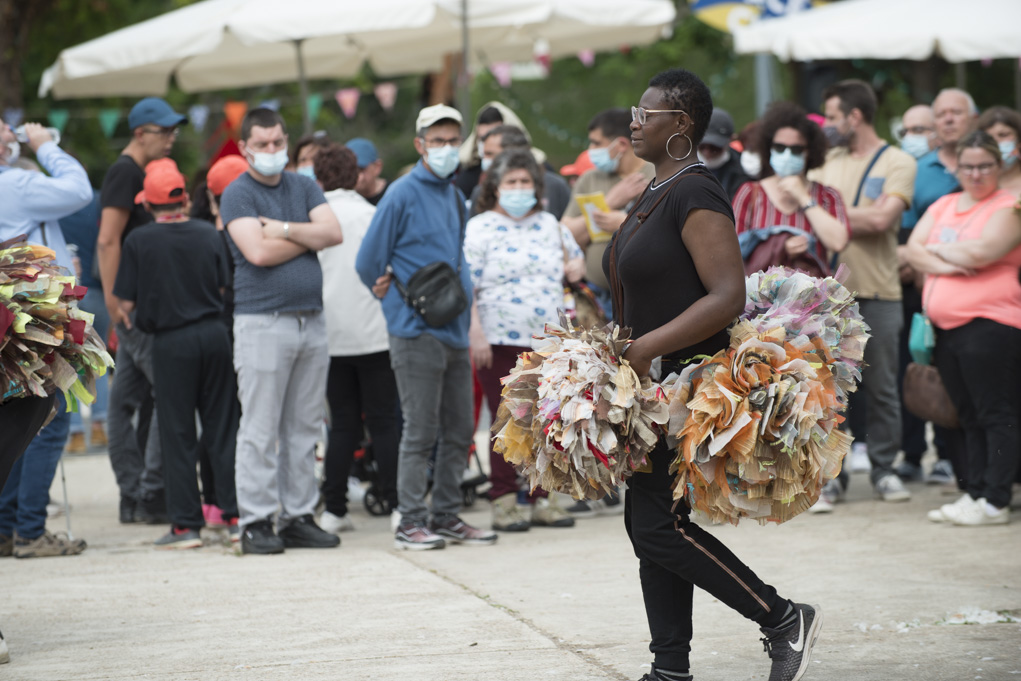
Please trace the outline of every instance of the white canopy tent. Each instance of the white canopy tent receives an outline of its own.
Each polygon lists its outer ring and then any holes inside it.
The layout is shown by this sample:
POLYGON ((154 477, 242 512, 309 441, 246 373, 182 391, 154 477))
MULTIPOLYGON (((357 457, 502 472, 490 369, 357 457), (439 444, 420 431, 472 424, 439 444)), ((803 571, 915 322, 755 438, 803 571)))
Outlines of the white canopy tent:
POLYGON ((738 53, 770 52, 782 61, 860 58, 922 60, 937 55, 952 63, 995 58, 1021 57, 1021 0, 850 0, 843 0, 788 17, 761 21, 734 31, 735 48, 738 53))
POLYGON ((55 62, 44 74, 39 89, 40 97, 51 93, 58 99, 103 96, 164 95, 172 77, 181 90, 194 92, 297 81, 305 88, 308 79, 353 77, 366 62, 381 76, 440 71, 446 54, 463 52, 474 67, 497 61, 531 59, 538 44, 554 59, 588 49, 598 50, 655 42, 671 28, 677 10, 670 0, 401 0, 205 0, 62 51, 55 62))

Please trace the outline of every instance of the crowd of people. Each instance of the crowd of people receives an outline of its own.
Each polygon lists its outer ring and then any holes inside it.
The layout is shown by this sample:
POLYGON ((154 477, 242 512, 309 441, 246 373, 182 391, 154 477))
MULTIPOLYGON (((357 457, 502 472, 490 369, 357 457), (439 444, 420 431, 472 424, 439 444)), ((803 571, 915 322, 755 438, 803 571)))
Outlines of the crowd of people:
POLYGON ((954 88, 904 112, 897 148, 876 133, 876 93, 857 79, 835 83, 822 94, 821 115, 778 101, 739 134, 698 77, 679 69, 656 75, 634 108, 597 111, 588 124, 589 148, 559 174, 509 107, 490 101, 467 127, 460 111, 439 103, 422 109, 411 132, 418 162, 400 178, 387 181, 376 146, 364 137, 339 143, 320 133, 291 143, 284 118, 268 107, 249 110, 240 126, 239 153, 218 159, 191 189, 170 155, 184 117, 159 98, 142 99, 130 111, 131 139, 94 192, 83 167, 36 124, 24 129, 41 169, 24 163, 12 129, 0 124, 0 242, 22 233, 51 249, 91 289, 81 303, 108 342, 116 338, 116 368, 107 397, 100 395, 88 430, 57 402, 56 416, 35 436, 43 403, 14 400, 0 406, 0 445, 23 449, 0 493, 0 555, 24 558, 78 554, 87 543, 45 530, 49 488, 63 450, 80 451, 85 441, 106 446, 120 493, 119 522, 170 525, 157 549, 201 547, 204 527, 223 526, 244 554, 276 554, 292 548, 332 548, 354 527, 349 507, 364 490, 352 476, 357 450, 371 450, 375 492, 391 520, 397 549, 436 550, 450 543, 491 546, 502 532, 571 527, 584 515, 622 512, 640 562, 643 592, 671 596, 646 598, 656 681, 687 679, 692 584, 700 586, 762 627, 775 679, 800 679, 822 620, 819 608, 783 599, 672 501, 665 439, 652 452, 653 472, 636 474, 619 493, 566 508, 542 490, 529 491, 502 457, 489 458, 492 528, 473 527, 461 518, 462 486, 481 400, 496 414, 504 375, 561 308, 580 323, 615 320, 633 332, 626 357, 640 375, 673 368, 726 345, 726 328, 744 306, 743 274, 779 264, 825 277, 843 268, 870 331, 862 385, 845 424, 857 440, 841 475, 827 485, 812 512, 830 513, 846 492, 850 470, 868 470, 877 498, 890 503, 910 499, 909 483, 925 480, 955 486, 960 498, 928 513, 932 521, 967 526, 1007 523, 1021 450, 1021 222, 1016 208, 1021 187, 1021 114, 1000 105, 980 113, 968 93, 954 88), (910 321, 923 310, 936 330, 935 363, 961 428, 935 428, 936 464, 922 471, 927 426, 902 407, 910 321), (316 446, 322 439, 325 402, 330 419, 321 480, 316 475, 316 446), (428 285, 441 292, 439 308, 425 306, 418 294, 428 285))

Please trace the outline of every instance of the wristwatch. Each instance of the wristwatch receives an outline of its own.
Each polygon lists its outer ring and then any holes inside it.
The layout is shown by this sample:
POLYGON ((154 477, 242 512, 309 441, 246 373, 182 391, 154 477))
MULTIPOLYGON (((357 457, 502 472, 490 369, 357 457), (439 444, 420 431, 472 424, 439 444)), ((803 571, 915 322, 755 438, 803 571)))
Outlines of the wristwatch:
POLYGON ((809 202, 803 205, 799 206, 799 211, 804 212, 813 207, 819 206, 814 200, 810 199, 809 202))
POLYGON ((283 226, 283 237, 285 240, 289 240, 289 235, 290 227, 289 222, 284 221, 283 226))

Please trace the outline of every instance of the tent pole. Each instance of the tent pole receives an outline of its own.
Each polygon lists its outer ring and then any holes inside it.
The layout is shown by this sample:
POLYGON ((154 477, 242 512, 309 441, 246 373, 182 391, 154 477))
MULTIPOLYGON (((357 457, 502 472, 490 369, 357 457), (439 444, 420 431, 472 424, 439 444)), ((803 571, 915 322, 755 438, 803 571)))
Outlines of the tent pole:
POLYGON ((304 134, 309 136, 312 132, 312 123, 309 108, 308 99, 309 97, 308 86, 302 49, 303 39, 297 39, 293 41, 295 45, 297 63, 300 95, 302 103, 304 134))
POLYGON ((461 4, 462 24, 462 44, 461 67, 459 71, 459 81, 457 90, 458 104, 463 116, 466 121, 472 116, 471 105, 470 80, 468 71, 470 46, 469 41, 469 17, 468 0, 462 0, 461 4))
POLYGON ((967 90, 967 75, 965 62, 959 62, 954 64, 955 82, 956 87, 963 90, 967 90))

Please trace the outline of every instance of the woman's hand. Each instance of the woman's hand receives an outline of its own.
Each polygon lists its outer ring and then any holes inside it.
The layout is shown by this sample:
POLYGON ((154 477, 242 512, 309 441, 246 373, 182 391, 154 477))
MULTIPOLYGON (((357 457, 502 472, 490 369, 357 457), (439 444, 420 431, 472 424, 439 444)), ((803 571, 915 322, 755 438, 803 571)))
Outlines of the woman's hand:
POLYGON ((586 273, 586 265, 584 257, 580 257, 569 260, 565 263, 564 270, 564 275, 568 282, 575 283, 583 279, 586 273))
POLYGON ((645 357, 643 353, 642 345, 637 341, 630 344, 622 357, 628 361, 631 367, 640 378, 648 375, 651 367, 653 357, 645 357))
POLYGON ((789 177, 780 178, 777 185, 782 197, 793 199, 798 206, 803 206, 811 201, 811 197, 808 190, 807 182, 799 175, 787 176, 789 177))
POLYGON ((808 240, 806 236, 799 235, 790 237, 785 242, 785 249, 788 256, 793 257, 803 254, 808 250, 808 240))
MULTIPOLYGON (((473 316, 469 331, 469 344, 470 356, 474 366, 478 369, 487 369, 491 367, 492 363, 492 349, 490 344, 481 325, 478 321, 477 311, 473 316)), ((473 304, 473 312, 477 309, 473 304)))
POLYGON ((960 266, 946 260, 945 250, 950 244, 936 243, 925 245, 926 250, 939 258, 929 272, 930 274, 968 276, 973 276, 976 270, 960 266))

